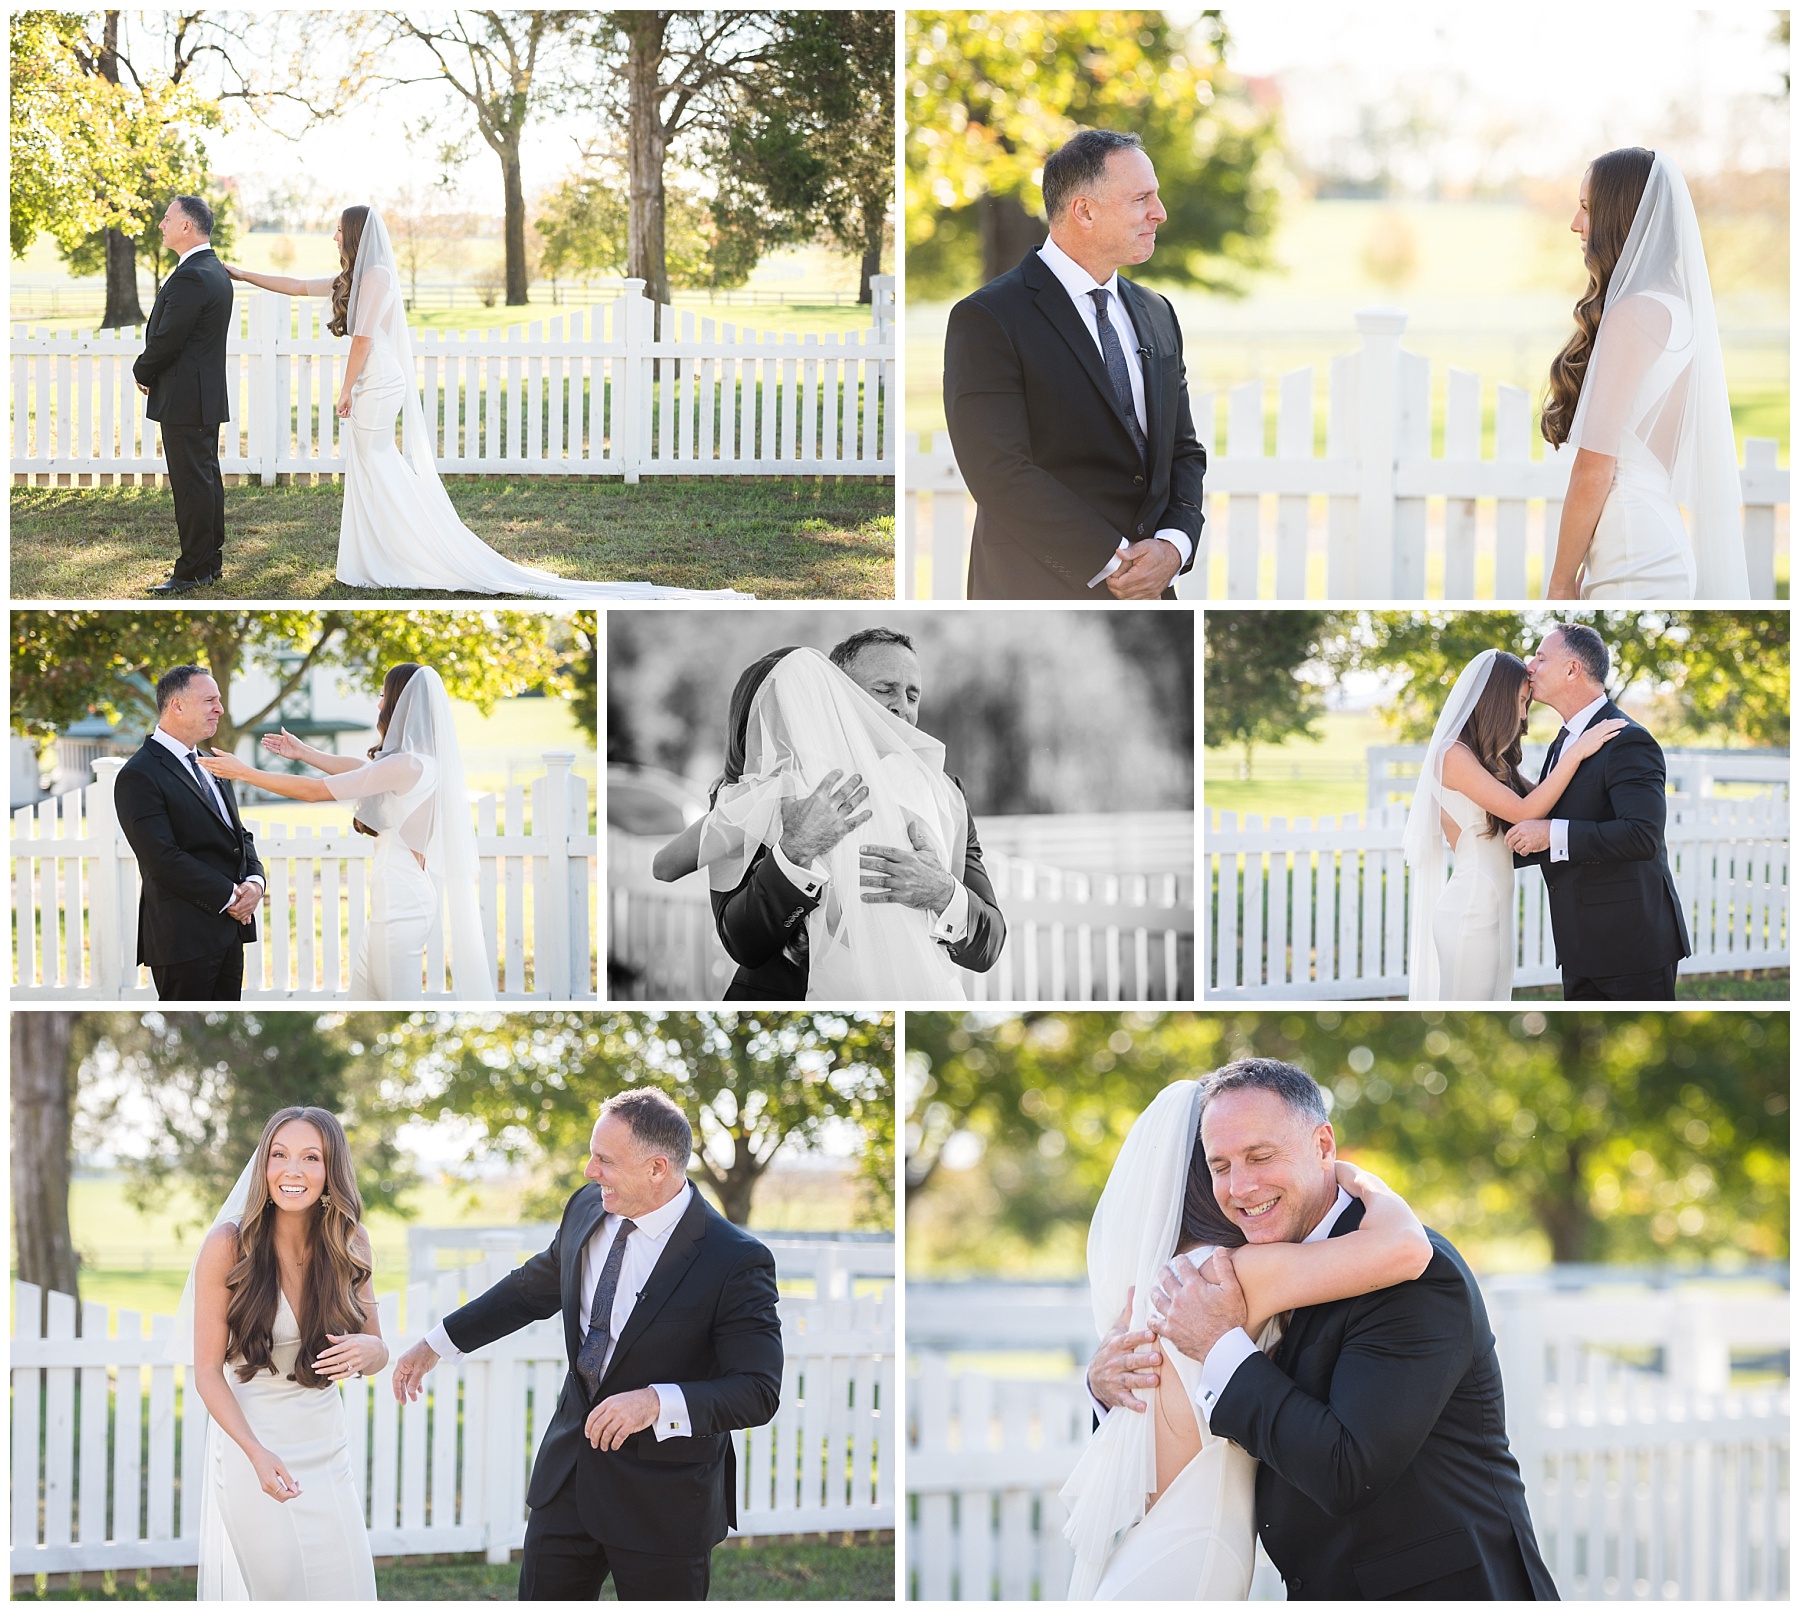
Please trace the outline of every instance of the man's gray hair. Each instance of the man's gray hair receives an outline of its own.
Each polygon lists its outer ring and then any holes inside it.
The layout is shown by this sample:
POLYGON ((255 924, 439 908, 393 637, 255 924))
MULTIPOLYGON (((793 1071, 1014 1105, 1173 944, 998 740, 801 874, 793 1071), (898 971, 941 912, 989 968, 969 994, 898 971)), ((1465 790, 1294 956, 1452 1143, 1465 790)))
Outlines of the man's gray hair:
POLYGON ((616 1094, 602 1104, 600 1116, 616 1116, 624 1120, 638 1145, 648 1152, 665 1156, 675 1174, 684 1175, 692 1150, 692 1132, 689 1122, 678 1106, 664 1092, 651 1088, 638 1088, 616 1094))
POLYGON ((1565 647, 1574 659, 1580 662, 1590 678, 1597 684, 1604 686, 1610 666, 1610 657, 1603 639, 1593 627, 1578 623, 1558 623, 1554 629, 1561 637, 1565 647))
POLYGON ((158 679, 155 686, 156 709, 160 717, 172 699, 184 693, 189 684, 196 678, 210 675, 206 668, 191 664, 183 664, 165 671, 158 679))
POLYGON ((1104 177, 1108 160, 1114 151, 1143 148, 1138 135, 1098 129, 1081 129, 1044 162, 1042 184, 1046 217, 1052 224, 1077 194, 1092 187, 1104 177))
POLYGON ((173 198, 174 203, 185 214, 201 235, 210 238, 214 225, 214 212, 202 198, 189 195, 181 195, 173 198))
POLYGON ((913 640, 906 634, 890 628, 877 626, 858 631, 834 646, 829 653, 830 662, 844 670, 863 649, 882 644, 893 644, 914 652, 913 640))
POLYGON ((1237 1060, 1225 1065, 1202 1081, 1202 1096, 1207 1103, 1231 1091, 1252 1089, 1272 1092, 1315 1125, 1329 1122, 1323 1093, 1315 1080, 1298 1067, 1278 1060, 1254 1057, 1237 1060))

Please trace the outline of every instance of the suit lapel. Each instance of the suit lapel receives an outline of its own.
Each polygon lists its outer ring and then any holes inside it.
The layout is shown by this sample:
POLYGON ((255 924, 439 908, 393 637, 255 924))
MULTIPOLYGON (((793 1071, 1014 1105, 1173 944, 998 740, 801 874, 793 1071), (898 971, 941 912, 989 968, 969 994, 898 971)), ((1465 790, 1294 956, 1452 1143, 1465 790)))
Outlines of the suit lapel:
POLYGON ((582 1312, 581 1297, 582 1273, 588 1243, 605 1216, 601 1192, 595 1187, 590 1202, 585 1202, 571 1214, 569 1226, 572 1253, 563 1257, 559 1274, 569 1360, 573 1362, 579 1353, 587 1328, 588 1316, 582 1312))
POLYGON ((698 1190, 694 1189, 686 1210, 670 1235, 614 1349, 607 1375, 613 1373, 675 1290, 698 1255, 704 1236, 708 1209, 698 1190))
MULTIPOLYGON (((179 761, 152 736, 145 739, 145 747, 172 772, 205 808, 212 820, 223 824, 216 806, 205 794, 198 781, 186 766, 179 761)), ((228 789, 225 796, 230 799, 228 789)), ((232 814, 235 822, 235 808, 232 814)))
POLYGON ((1156 458, 1157 431, 1165 357, 1165 342, 1149 296, 1132 282, 1121 277, 1119 282, 1121 296, 1137 333, 1144 386, 1145 413, 1144 432, 1152 464, 1156 458), (1142 348, 1149 348, 1148 356, 1142 355, 1142 348))
POLYGON ((1068 292, 1035 251, 1027 263, 1027 281, 1035 291, 1036 305, 1074 353, 1104 401, 1129 437, 1129 429, 1096 341, 1089 333, 1068 292))

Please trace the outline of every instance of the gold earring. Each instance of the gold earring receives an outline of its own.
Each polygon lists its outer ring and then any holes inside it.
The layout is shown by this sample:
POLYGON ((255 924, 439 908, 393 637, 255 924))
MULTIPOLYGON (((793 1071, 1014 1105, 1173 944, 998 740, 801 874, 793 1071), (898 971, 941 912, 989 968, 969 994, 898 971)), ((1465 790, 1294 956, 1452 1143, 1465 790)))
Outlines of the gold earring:
POLYGON ((323 1207, 329 1207, 331 1202, 329 1191, 321 1194, 320 1205, 323 1207))

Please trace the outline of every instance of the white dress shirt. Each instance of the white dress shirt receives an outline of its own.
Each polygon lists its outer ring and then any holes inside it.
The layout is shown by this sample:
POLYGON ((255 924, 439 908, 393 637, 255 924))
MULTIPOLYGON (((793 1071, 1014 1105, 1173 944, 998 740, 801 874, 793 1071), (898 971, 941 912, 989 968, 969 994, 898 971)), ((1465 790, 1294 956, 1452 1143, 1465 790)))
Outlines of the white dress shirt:
POLYGON ((178 267, 199 252, 213 250, 209 240, 191 248, 178 255, 178 267))
MULTIPOLYGON (((931 939, 947 946, 956 944, 966 938, 969 928, 969 892, 963 884, 953 878, 953 892, 942 913, 928 914, 931 939)), ((778 840, 770 848, 779 871, 808 899, 817 899, 829 883, 829 874, 817 860, 808 868, 801 868, 783 853, 778 840)))
MULTIPOLYGON (((1259 1349, 1243 1328, 1237 1327, 1226 1333, 1215 1344, 1201 1364, 1200 1385, 1196 1400, 1196 1411, 1208 1417, 1207 1424, 1210 1428, 1210 1410, 1240 1365, 1259 1349)), ((1341 1215, 1354 1199, 1340 1186, 1333 1204, 1317 1226, 1301 1242, 1312 1243, 1327 1239, 1341 1215)))
MULTIPOLYGON (((1564 743, 1564 750, 1575 741, 1607 702, 1608 696, 1603 692, 1600 696, 1569 718, 1564 724, 1568 735, 1564 743)), ((1568 846, 1569 823, 1567 819, 1553 818, 1550 823, 1550 861, 1565 862, 1569 859, 1568 846)))
MULTIPOLYGON (((626 1244, 611 1314, 610 1342, 600 1370, 603 1377, 639 1298, 649 1281, 673 1231, 687 1209, 695 1188, 685 1182, 681 1191, 667 1203, 641 1216, 632 1216, 634 1229, 626 1244)), ((585 1244, 580 1280, 580 1334, 585 1336, 597 1287, 617 1232, 620 1216, 608 1212, 585 1244)), ((659 1411, 653 1428, 658 1441, 693 1434, 684 1395, 678 1385, 658 1384, 651 1389, 658 1395, 659 1411)), ((454 1360, 463 1356, 440 1321, 423 1339, 443 1361, 454 1360)))
MULTIPOLYGON (((189 762, 189 757, 199 754, 197 750, 193 750, 159 726, 153 730, 152 737, 163 747, 176 757, 184 772, 196 781, 202 781, 209 792, 215 807, 223 819, 230 822, 231 815, 216 779, 201 768, 196 776, 196 770, 189 762)), ((245 880, 266 888, 265 880, 259 875, 252 873, 245 880)), ((227 902, 220 912, 228 910, 231 903, 227 902)))
MULTIPOLYGON (((1147 417, 1144 380, 1138 335, 1121 293, 1117 270, 1103 285, 1052 240, 1046 240, 1038 255, 1067 291, 1084 325, 1104 358, 1093 291, 1100 288, 1108 291, 1108 318, 1120 339, 1131 390, 1134 411, 1140 430, 1147 434, 1147 417)), ((1193 550, 1188 534, 1176 528, 1163 528, 1152 534, 1175 547, 1184 566, 1193 550)), ((1088 584, 1090 588, 1098 585, 1118 569, 1122 561, 1115 556, 1088 584)), ((1122 552, 1129 544, 1123 538, 1118 546, 1122 552)))

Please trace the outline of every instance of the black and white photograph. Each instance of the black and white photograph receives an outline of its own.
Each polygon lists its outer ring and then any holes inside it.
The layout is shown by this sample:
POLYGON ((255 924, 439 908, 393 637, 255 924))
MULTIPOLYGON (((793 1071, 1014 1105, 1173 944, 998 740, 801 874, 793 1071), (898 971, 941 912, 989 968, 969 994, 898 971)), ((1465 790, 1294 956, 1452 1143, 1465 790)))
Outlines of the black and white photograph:
POLYGON ((1180 1000, 1193 998, 1193 621, 1190 612, 740 610, 609 614, 607 654, 608 996, 615 1000, 1180 1000))

